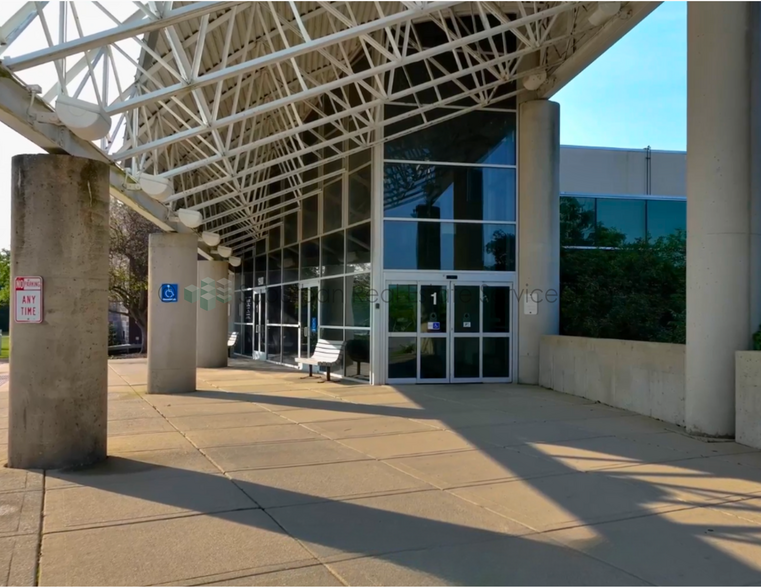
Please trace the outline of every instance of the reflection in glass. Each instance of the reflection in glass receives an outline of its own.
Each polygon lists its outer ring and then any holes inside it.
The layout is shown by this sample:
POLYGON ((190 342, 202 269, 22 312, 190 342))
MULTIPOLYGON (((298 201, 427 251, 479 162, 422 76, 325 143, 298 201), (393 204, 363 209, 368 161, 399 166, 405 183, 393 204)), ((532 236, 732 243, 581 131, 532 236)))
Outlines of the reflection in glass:
POLYGON ((506 286, 489 286, 483 285, 483 333, 509 333, 510 287, 506 286))
POLYGON ((319 206, 318 195, 315 195, 302 200, 302 239, 308 239, 317 235, 318 233, 318 208, 319 206))
POLYGON ((267 266, 267 255, 260 255, 256 257, 255 264, 255 278, 254 285, 258 287, 266 284, 267 272, 266 270, 267 266))
POLYGON ((480 378, 479 356, 480 346, 480 339, 477 337, 458 337, 454 339, 454 378, 480 378))
POLYGON ((283 261, 282 282, 293 282, 299 280, 299 245, 294 245, 283 249, 283 261))
POLYGON ((344 298, 344 278, 333 278, 331 279, 323 279, 320 283, 320 289, 318 294, 320 306, 320 314, 322 326, 343 326, 344 298))
POLYGON ((647 229, 650 240, 654 240, 674 234, 678 231, 686 231, 686 202, 680 201, 647 200, 647 229))
POLYGON ((283 225, 284 237, 284 244, 289 245, 298 242, 298 213, 295 212, 284 217, 283 225))
POLYGON ((282 273, 281 250, 277 250, 269 254, 268 259, 268 284, 272 285, 281 283, 282 273))
POLYGON ((506 337, 483 337, 483 377, 488 378, 509 377, 509 343, 510 339, 506 337))
POLYGON ((314 239, 314 240, 301 243, 301 263, 300 278, 301 280, 319 277, 320 273, 319 260, 319 239, 314 239))
POLYGON ((282 327, 282 356, 281 361, 286 364, 293 365, 297 365, 295 360, 298 355, 298 333, 299 329, 296 327, 282 327))
POLYGON ((645 237, 645 201, 629 199, 599 199, 597 203, 597 219, 598 231, 597 246, 614 246, 616 242, 606 243, 602 242, 599 232, 604 229, 625 235, 624 242, 632 243, 645 237))
POLYGON ((268 360, 279 362, 281 361, 281 327, 274 327, 270 326, 267 330, 267 348, 268 360))
POLYGON ((298 312, 297 314, 299 286, 296 284, 283 286, 282 297, 282 324, 298 324, 298 312))
POLYGON ((409 378, 417 378, 417 339, 414 337, 388 337, 388 379, 409 378))
POLYGON ((281 324, 281 287, 273 287, 267 289, 266 319, 268 324, 281 324))
POLYGON ((384 167, 384 217, 459 220, 515 221, 516 212, 516 185, 514 169, 476 168, 458 166, 388 163, 384 167))
POLYGON ((344 374, 348 377, 369 381, 370 371, 370 335, 369 331, 358 331, 348 330, 344 332, 346 337, 345 352, 345 365, 344 374))
POLYGON ((561 246, 595 246, 595 235, 596 217, 595 208, 596 198, 563 197, 560 201, 560 220, 561 246))
POLYGON ((243 283, 243 287, 248 288, 253 287, 254 283, 254 260, 250 251, 243 260, 242 266, 243 283))
POLYGON ((420 305, 421 311, 419 332, 424 333, 430 332, 443 333, 447 333, 447 286, 443 285, 420 285, 420 305))
POLYGON ((424 337, 420 339, 420 366, 421 370, 420 379, 436 379, 447 378, 447 338, 434 338, 424 337))
POLYGON ((371 226, 369 222, 353 227, 346 231, 347 237, 346 250, 346 272, 363 272, 370 271, 371 253, 370 254, 371 231, 371 226))
POLYGON ((349 224, 353 224, 370 218, 371 210, 371 167, 369 165, 349 175, 348 203, 349 205, 349 224))
POLYGON ((322 237, 321 241, 322 247, 322 275, 326 276, 333 275, 339 275, 344 273, 344 232, 341 231, 322 237))
MULTIPOLYGON (((344 331, 340 329, 320 328, 320 338, 330 341, 339 343, 344 340, 344 331)), ((343 356, 343 351, 337 362, 331 366, 331 374, 339 375, 343 374, 343 363, 344 361, 343 356)), ((320 368, 320 371, 325 372, 326 368, 320 368)))
MULTIPOLYGON (((515 114, 511 112, 484 110, 478 110, 460 114, 455 110, 442 108, 425 112, 429 119, 458 115, 453 118, 389 141, 384 144, 385 158, 408 160, 489 164, 498 165, 514 165, 516 161, 516 129, 515 114)), ((389 137, 418 124, 413 117, 388 124, 385 129, 385 135, 389 137)), ((385 105, 384 114, 386 120, 406 114, 411 107, 395 105, 385 105)))
POLYGON ((382 301, 388 304, 389 328, 389 333, 416 332, 417 318, 417 285, 389 285, 388 290, 383 292, 382 301))
POLYGON ((281 246, 281 231, 279 226, 275 226, 269 230, 268 239, 268 250, 273 251, 281 246))
POLYGON ((244 341, 243 354, 249 357, 253 356, 253 327, 247 324, 244 328, 244 341))
POLYGON ((384 221, 384 269, 397 269, 483 271, 515 271, 515 225, 510 224, 454 223, 395 221, 384 221))
POLYGON ((346 277, 346 326, 363 327, 370 327, 370 273, 346 277))
POLYGON ((342 227, 342 190, 343 182, 340 180, 326 185, 323 190, 323 232, 329 232, 342 227))

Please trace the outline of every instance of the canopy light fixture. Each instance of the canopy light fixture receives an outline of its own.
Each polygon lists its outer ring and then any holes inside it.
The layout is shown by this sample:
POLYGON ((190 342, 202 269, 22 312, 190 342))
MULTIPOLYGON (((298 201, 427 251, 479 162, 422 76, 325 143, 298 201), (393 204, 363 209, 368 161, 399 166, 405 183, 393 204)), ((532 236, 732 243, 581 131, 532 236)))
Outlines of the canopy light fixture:
POLYGON ((217 246, 220 242, 221 238, 219 234, 214 232, 204 231, 202 234, 202 239, 209 247, 213 247, 217 246))
POLYGON ((611 2, 598 2, 596 10, 588 17, 588 21, 594 26, 599 26, 619 12, 621 6, 620 2, 613 1, 611 2))
POLYGON ((241 258, 236 256, 231 256, 229 259, 229 264, 234 267, 237 267, 241 265, 241 258))
POLYGON ((174 191, 171 179, 149 174, 141 174, 139 177, 138 182, 141 189, 149 196, 155 200, 162 202, 172 195, 174 191))
POLYGON ((232 253, 232 248, 225 246, 223 246, 219 245, 216 250, 217 254, 219 254, 221 257, 226 258, 230 257, 232 253))
POLYGON ((100 105, 64 95, 60 95, 57 99, 55 109, 60 121, 74 133, 81 138, 90 141, 100 140, 108 135, 111 127, 111 119, 100 105))
POLYGON ((187 227, 193 229, 198 227, 203 221, 203 216, 199 211, 187 209, 184 208, 177 211, 178 219, 187 227))

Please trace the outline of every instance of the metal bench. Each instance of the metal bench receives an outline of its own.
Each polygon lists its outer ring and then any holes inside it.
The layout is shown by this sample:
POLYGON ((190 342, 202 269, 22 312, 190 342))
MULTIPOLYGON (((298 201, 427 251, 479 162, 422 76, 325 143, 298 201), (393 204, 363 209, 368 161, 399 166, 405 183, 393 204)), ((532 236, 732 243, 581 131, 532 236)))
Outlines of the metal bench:
POLYGON ((295 362, 309 366, 309 377, 313 377, 313 366, 326 367, 326 381, 330 381, 331 372, 330 371, 332 365, 336 363, 340 356, 343 349, 344 343, 319 339, 314 352, 310 358, 297 358, 295 362))
POLYGON ((237 340, 238 336, 238 331, 230 333, 227 344, 228 350, 228 356, 230 356, 233 348, 237 340))

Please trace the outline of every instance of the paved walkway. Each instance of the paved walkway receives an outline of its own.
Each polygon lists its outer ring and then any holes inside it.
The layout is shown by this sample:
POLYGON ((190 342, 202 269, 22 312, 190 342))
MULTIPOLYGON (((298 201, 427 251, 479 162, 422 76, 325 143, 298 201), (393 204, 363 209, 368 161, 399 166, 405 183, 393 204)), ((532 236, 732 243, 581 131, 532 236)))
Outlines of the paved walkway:
MULTIPOLYGON (((74 472, 0 471, 0 583, 55 585, 230 584, 234 585, 637 584, 761 584, 761 454, 734 443, 703 443, 657 421, 539 388, 498 385, 374 387, 300 380, 298 373, 264 364, 236 361, 226 370, 198 370, 198 393, 178 396, 145 395, 146 368, 142 359, 110 362, 109 411, 109 460, 96 468, 74 472)), ((7 428, 7 384, 0 388, 0 429, 7 428)))

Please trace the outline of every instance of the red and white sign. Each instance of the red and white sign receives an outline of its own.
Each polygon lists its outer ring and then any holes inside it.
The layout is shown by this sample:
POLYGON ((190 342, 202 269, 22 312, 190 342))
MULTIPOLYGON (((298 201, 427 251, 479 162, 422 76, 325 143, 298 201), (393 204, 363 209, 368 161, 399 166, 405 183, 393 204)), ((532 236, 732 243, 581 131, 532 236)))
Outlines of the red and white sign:
POLYGON ((43 281, 41 277, 37 276, 20 276, 15 278, 14 286, 15 290, 14 322, 18 323, 42 323, 43 319, 43 281))

